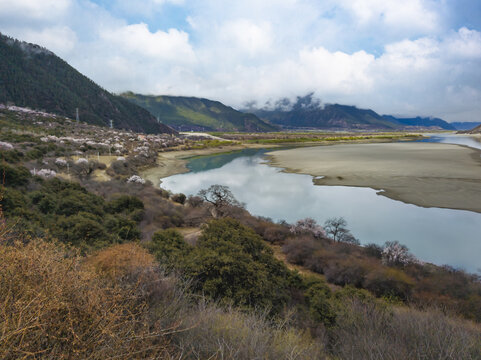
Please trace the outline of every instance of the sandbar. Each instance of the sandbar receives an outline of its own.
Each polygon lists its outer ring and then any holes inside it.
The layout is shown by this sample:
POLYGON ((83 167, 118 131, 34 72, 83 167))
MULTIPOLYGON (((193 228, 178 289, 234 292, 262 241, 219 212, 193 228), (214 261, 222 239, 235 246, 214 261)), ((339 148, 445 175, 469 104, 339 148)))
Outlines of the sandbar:
POLYGON ((378 190, 382 190, 378 194, 397 200, 424 207, 434 207, 467 210, 481 213, 481 150, 458 145, 431 143, 404 142, 400 143, 344 144, 328 146, 320 146, 274 151, 267 153, 270 165, 283 168, 287 172, 307 174, 314 176, 313 182, 317 185, 369 187, 378 190))

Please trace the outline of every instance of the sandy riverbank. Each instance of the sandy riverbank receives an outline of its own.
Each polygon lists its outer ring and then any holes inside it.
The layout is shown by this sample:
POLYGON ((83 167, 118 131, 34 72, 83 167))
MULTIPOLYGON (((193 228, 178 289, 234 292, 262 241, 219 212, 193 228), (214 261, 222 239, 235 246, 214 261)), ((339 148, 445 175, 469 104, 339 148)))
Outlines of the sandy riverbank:
POLYGON ((375 144, 348 144, 302 148, 269 152, 270 165, 284 168, 288 172, 308 174, 315 176, 325 176, 313 180, 316 185, 331 185, 369 187, 378 190, 384 190, 381 194, 393 199, 425 207, 437 207, 469 210, 481 213, 481 151, 457 145, 430 143, 377 143, 375 144))
POLYGON ((141 177, 152 182, 157 188, 160 184, 160 179, 177 174, 185 173, 189 171, 186 165, 189 158, 197 156, 203 156, 229 152, 251 148, 275 148, 279 146, 275 145, 246 144, 238 144, 240 145, 225 146, 221 147, 201 149, 172 151, 159 153, 157 161, 157 166, 143 170, 140 174, 141 177))

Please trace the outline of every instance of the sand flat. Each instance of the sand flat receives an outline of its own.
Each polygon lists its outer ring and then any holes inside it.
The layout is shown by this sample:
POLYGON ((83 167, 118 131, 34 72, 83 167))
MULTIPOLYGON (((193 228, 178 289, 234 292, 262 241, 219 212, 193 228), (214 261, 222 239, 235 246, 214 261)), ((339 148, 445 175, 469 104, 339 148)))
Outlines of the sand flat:
POLYGON ((425 207, 437 207, 468 210, 481 213, 481 151, 457 145, 433 143, 410 143, 343 144, 328 146, 320 146, 268 152, 269 161, 272 166, 281 167, 286 171, 325 177, 313 180, 316 185, 331 185, 369 187, 378 190, 383 190, 380 194, 393 199, 425 207))

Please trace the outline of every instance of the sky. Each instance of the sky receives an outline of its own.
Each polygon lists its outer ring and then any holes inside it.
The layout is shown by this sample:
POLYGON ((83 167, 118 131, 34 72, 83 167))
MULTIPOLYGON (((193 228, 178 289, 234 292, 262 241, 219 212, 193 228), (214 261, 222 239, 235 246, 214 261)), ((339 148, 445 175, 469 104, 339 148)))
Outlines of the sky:
POLYGON ((435 116, 450 121, 481 121, 481 0, 245 0, 241 1, 203 0, 0 0, 0 33, 46 47, 104 88, 115 93, 129 90, 143 94, 197 96, 221 101, 238 109, 254 102, 259 107, 269 107, 281 98, 291 99, 311 93, 323 103, 338 103, 373 109, 379 113, 403 116, 435 116))

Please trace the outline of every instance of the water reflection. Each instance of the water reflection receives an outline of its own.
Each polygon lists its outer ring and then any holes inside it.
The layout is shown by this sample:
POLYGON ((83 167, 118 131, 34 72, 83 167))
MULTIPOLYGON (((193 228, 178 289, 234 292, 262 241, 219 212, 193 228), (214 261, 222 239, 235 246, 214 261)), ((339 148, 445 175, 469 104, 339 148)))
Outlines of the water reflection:
POLYGON ((353 233, 363 243, 373 242, 381 245, 386 241, 396 240, 408 246, 420 259, 439 264, 448 264, 475 272, 480 266, 481 242, 478 235, 481 222, 481 214, 465 211, 434 208, 423 208, 393 200, 377 195, 374 189, 334 186, 313 186, 311 176, 305 175, 283 173, 278 169, 263 165, 261 155, 238 157, 222 166, 195 173, 181 174, 162 179, 162 187, 175 192, 182 192, 186 194, 195 194, 200 190, 214 184, 228 185, 238 200, 245 203, 247 208, 252 214, 265 216, 277 220, 285 220, 291 223, 306 217, 312 217, 322 224, 327 218, 341 216, 347 220, 353 233))
POLYGON ((426 134, 429 138, 418 141, 423 142, 427 142, 442 143, 462 145, 467 146, 472 148, 481 149, 481 137, 472 136, 459 134, 426 134))

